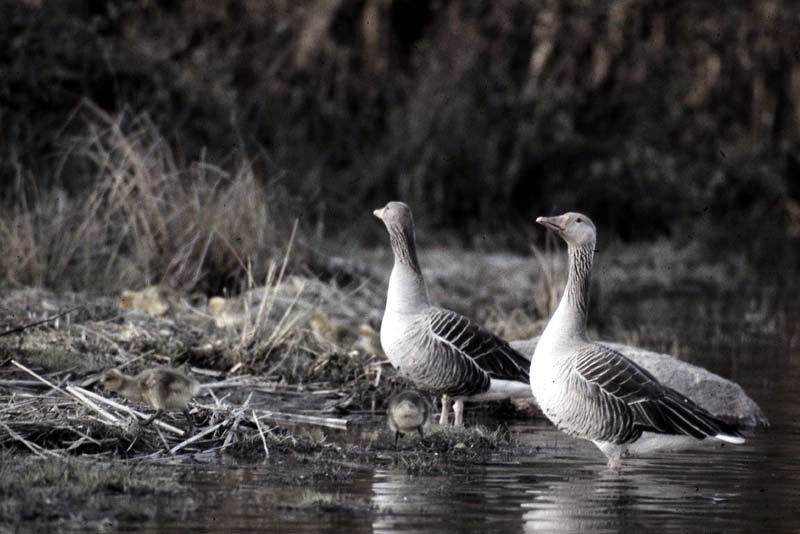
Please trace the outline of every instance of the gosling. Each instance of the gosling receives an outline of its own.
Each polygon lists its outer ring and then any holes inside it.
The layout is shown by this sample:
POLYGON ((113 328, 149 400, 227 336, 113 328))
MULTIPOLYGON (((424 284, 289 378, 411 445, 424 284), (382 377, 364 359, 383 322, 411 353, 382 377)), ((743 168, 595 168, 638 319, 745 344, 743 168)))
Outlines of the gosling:
POLYGON ((427 399, 417 391, 413 390, 406 390, 395 395, 389 400, 387 411, 389 428, 395 433, 395 446, 399 437, 403 437, 405 433, 415 430, 419 432, 420 436, 424 436, 423 427, 428 418, 429 412, 429 405, 427 399))
POLYGON ((153 285, 140 290, 123 290, 119 298, 120 304, 123 308, 131 310, 143 311, 155 316, 163 316, 176 311, 179 305, 179 298, 175 291, 168 287, 161 285, 153 285))
POLYGON ((181 410, 191 425, 195 426, 188 410, 188 403, 199 391, 200 383, 180 369, 161 367, 147 369, 134 376, 127 375, 116 369, 107 370, 101 377, 101 382, 107 390, 113 391, 130 400, 146 403, 157 411, 141 424, 148 425, 165 410, 181 410))

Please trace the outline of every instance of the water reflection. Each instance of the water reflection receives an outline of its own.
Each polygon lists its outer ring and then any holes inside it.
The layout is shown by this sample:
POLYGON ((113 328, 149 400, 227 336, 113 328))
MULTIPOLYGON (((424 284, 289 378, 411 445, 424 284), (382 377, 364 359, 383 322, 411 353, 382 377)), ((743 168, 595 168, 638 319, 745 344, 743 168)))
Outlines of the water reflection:
MULTIPOLYGON (((743 531, 760 530, 769 525, 770 530, 797 531, 800 520, 786 511, 798 504, 800 497, 793 478, 785 475, 799 472, 796 460, 783 467, 777 467, 763 453, 764 433, 751 437, 753 444, 724 454, 711 455, 705 450, 673 453, 653 459, 629 461, 620 473, 603 470, 596 472, 566 468, 568 475, 537 483, 527 491, 528 500, 524 505, 525 532, 548 531, 573 531, 614 532, 648 528, 660 532, 696 530, 743 531)), ((557 472, 557 467, 547 466, 549 472, 557 472)))
POLYGON ((503 530, 519 532, 521 525, 521 516, 518 499, 508 497, 517 492, 520 496, 524 490, 516 479, 518 474, 499 465, 465 467, 455 474, 428 476, 414 476, 387 470, 376 471, 373 484, 373 501, 377 516, 373 523, 374 532, 385 532, 424 533, 431 532, 433 524, 437 532, 482 532, 503 530))
POLYGON ((733 447, 709 443, 681 451, 667 452, 648 459, 629 459, 620 472, 608 471, 602 456, 591 444, 563 438, 551 429, 523 427, 519 437, 532 443, 548 443, 548 448, 525 449, 525 457, 518 463, 494 463, 466 468, 457 474, 416 476, 389 469, 375 471, 372 487, 376 517, 373 522, 374 532, 430 532, 432 524, 441 532, 521 531, 526 532, 613 532, 648 529, 660 532, 681 532, 701 530, 728 531, 772 530, 795 531, 800 527, 800 518, 788 512, 800 504, 800 492, 795 482, 800 465, 793 453, 800 444, 797 438, 770 453, 771 436, 763 431, 751 434, 746 445, 733 447))
POLYGON ((662 532, 673 530, 685 532, 689 528, 710 520, 719 525, 724 521, 726 508, 742 500, 741 491, 734 486, 726 484, 720 475, 730 470, 729 455, 709 456, 707 451, 692 451, 651 459, 628 459, 621 472, 613 472, 604 467, 580 468, 580 458, 565 459, 559 464, 540 465, 550 476, 544 478, 526 492, 527 501, 523 503, 525 532, 548 531, 570 531, 615 532, 649 528, 662 532))

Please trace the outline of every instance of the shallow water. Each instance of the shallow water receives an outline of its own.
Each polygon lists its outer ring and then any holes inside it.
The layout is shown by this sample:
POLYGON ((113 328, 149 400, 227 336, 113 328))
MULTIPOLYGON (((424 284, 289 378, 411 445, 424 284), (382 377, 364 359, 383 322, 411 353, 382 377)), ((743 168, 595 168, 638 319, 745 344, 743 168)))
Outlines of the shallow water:
POLYGON ((757 301, 750 316, 732 303, 685 297, 656 298, 608 312, 622 318, 605 334, 635 333, 645 347, 667 349, 656 345, 677 336, 681 356, 738 381, 760 405, 772 423, 770 429, 746 432, 747 442, 739 446, 702 441, 688 449, 627 460, 619 473, 606 469, 603 455, 591 444, 566 437, 541 420, 512 424, 513 446, 499 450, 483 464, 448 465, 446 470, 429 469, 414 475, 401 463, 381 460, 368 465, 343 462, 341 469, 329 476, 314 470, 313 461, 304 467, 291 466, 297 485, 275 484, 270 476, 289 468, 278 463, 236 468, 205 465, 184 472, 185 483, 205 489, 195 492, 196 511, 185 518, 146 524, 150 531, 175 532, 190 528, 200 531, 365 532, 613 532, 649 529, 659 532, 796 532, 800 531, 800 398, 796 385, 800 377, 800 339, 797 328, 797 310, 784 308, 770 312, 771 304, 757 301))

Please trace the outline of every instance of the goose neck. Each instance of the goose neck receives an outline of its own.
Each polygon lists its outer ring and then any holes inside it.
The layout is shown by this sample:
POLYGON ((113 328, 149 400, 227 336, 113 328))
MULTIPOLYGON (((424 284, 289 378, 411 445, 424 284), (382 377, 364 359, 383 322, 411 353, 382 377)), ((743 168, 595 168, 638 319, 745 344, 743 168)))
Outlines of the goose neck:
POLYGON ((390 241, 394 256, 394 265, 390 276, 387 307, 398 311, 428 305, 429 301, 426 288, 417 257, 413 228, 409 229, 394 226, 389 228, 390 241))
POLYGON ((568 280, 565 292, 568 298, 570 305, 585 321, 588 311, 589 293, 594 250, 592 246, 585 246, 581 247, 569 247, 569 263, 568 280))
POLYGON ((572 336, 583 338, 586 336, 586 328, 588 309, 590 282, 594 250, 592 246, 575 247, 570 245, 568 251, 569 259, 568 276, 565 289, 557 309, 552 320, 557 324, 562 332, 568 332, 572 336))
POLYGON ((388 230, 390 239, 390 243, 395 259, 395 264, 401 264, 406 266, 417 273, 421 272, 418 261, 415 242, 415 237, 413 227, 404 227, 401 225, 389 225, 388 230))

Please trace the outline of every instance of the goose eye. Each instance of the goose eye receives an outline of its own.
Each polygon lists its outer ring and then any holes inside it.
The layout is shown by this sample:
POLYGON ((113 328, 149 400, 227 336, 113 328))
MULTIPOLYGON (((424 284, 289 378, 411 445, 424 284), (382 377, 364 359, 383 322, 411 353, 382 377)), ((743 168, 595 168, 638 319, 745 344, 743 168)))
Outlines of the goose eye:
POLYGON ((583 222, 582 218, 580 217, 579 216, 576 220, 576 222, 580 223, 583 222))

